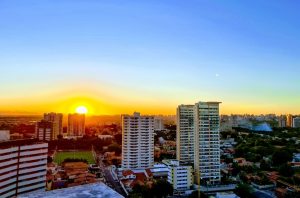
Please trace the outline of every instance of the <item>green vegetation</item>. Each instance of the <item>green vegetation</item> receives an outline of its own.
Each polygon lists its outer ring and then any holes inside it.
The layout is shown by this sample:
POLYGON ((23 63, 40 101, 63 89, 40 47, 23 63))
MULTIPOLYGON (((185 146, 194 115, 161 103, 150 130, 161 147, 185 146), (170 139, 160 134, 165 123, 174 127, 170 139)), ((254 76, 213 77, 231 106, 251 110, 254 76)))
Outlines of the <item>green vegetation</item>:
POLYGON ((57 153, 54 158, 54 162, 58 163, 60 165, 64 160, 68 159, 72 159, 85 160, 90 164, 94 164, 95 162, 93 155, 91 151, 72 151, 68 152, 57 152, 57 153))
POLYGON ((253 190, 251 186, 247 184, 239 184, 235 190, 235 193, 240 197, 246 198, 250 198, 255 197, 252 195, 253 191, 253 190))
POLYGON ((135 185, 133 188, 132 192, 130 192, 129 197, 130 198, 151 198, 155 197, 156 198, 164 198, 169 196, 173 194, 173 189, 172 185, 165 180, 158 180, 152 185, 151 189, 150 187, 145 185, 143 186, 139 185, 135 185))

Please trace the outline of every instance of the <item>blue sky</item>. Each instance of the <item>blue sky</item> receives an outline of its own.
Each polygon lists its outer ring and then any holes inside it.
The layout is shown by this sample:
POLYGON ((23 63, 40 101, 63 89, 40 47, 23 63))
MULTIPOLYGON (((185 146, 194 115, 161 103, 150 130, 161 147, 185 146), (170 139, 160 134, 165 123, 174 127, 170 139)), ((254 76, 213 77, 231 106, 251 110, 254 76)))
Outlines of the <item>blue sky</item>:
POLYGON ((299 99, 300 95, 300 63, 299 59, 300 49, 300 12, 300 1, 235 1, 227 0, 220 1, 202 0, 194 1, 167 0, 163 1, 61 0, 33 0, 21 1, 1 0, 0 5, 0 92, 0 113, 25 112, 35 113, 39 111, 62 110, 61 106, 65 106, 67 101, 81 100, 90 101, 95 109, 94 113, 103 114, 125 113, 138 110, 150 113, 175 113, 176 105, 184 103, 194 103, 200 100, 214 100, 223 101, 223 113, 300 113, 299 99))

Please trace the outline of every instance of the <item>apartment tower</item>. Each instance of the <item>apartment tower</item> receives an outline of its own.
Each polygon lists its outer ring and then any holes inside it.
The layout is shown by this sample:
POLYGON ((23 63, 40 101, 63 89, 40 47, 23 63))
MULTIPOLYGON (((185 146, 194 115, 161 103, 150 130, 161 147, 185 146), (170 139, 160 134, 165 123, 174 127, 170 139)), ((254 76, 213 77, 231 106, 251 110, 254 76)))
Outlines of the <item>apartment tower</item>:
POLYGON ((84 114, 80 114, 77 113, 73 114, 69 114, 68 117, 68 136, 72 137, 73 135, 74 137, 83 136, 85 133, 85 116, 84 114))
POLYGON ((195 176, 195 183, 206 185, 219 183, 221 179, 220 170, 220 129, 219 102, 200 102, 193 105, 180 105, 177 109, 177 159, 181 161, 192 162, 194 166, 195 176))
POLYGON ((48 144, 39 142, 34 139, 24 140, 10 141, 0 142, 0 198, 16 197, 21 194, 44 189, 45 191, 46 179, 47 158, 48 150, 48 144))
POLYGON ((141 116, 140 113, 135 112, 133 115, 122 115, 122 169, 144 169, 152 166, 154 162, 154 116, 141 116))
POLYGON ((53 113, 45 113, 44 116, 44 120, 50 122, 54 123, 53 124, 53 138, 51 139, 55 139, 54 140, 58 138, 58 135, 62 135, 63 133, 63 114, 59 113, 55 113, 51 112, 53 113))

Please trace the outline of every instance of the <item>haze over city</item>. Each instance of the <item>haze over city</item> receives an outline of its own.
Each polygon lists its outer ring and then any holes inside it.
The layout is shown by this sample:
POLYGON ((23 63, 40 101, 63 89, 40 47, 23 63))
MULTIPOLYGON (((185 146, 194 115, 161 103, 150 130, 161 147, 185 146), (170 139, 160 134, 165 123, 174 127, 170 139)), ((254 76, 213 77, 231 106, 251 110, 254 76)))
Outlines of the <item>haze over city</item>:
POLYGON ((175 114, 177 104, 192 104, 196 101, 222 101, 221 114, 242 113, 257 114, 265 113, 288 114, 300 114, 299 98, 300 94, 299 79, 300 70, 298 55, 300 54, 299 1, 245 1, 241 2, 215 1, 128 1, 76 1, 64 0, 54 4, 50 1, 0 1, 0 43, 1 47, 0 60, 1 69, 0 78, 0 114, 10 115, 23 114, 40 114, 51 111, 66 113, 73 113, 78 106, 85 106, 88 110, 88 115, 132 113, 134 111, 139 111, 145 114, 175 114))

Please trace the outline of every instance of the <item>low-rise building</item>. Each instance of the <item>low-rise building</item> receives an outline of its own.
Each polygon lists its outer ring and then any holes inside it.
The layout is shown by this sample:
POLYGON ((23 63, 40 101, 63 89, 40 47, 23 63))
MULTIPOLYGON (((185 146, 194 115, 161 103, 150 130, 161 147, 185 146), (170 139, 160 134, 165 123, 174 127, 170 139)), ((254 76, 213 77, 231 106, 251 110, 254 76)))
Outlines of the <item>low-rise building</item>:
POLYGON ((168 182, 173 185, 174 190, 179 191, 185 191, 190 189, 190 188, 193 184, 193 171, 192 166, 188 166, 181 164, 181 162, 177 160, 163 160, 163 163, 167 166, 168 170, 168 182))

